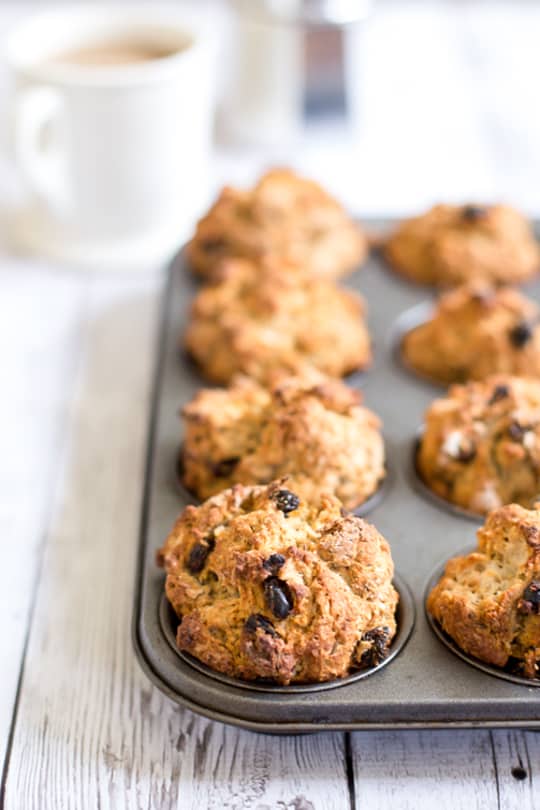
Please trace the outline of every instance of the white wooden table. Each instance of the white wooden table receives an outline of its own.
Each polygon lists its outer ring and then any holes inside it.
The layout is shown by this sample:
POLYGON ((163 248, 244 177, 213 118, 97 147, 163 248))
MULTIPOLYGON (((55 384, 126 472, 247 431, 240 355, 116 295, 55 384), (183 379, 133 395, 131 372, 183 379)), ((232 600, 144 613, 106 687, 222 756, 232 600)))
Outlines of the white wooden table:
MULTIPOLYGON (((523 731, 358 732, 279 738, 240 731, 201 719, 171 703, 147 682, 135 660, 129 636, 156 312, 164 274, 154 269, 138 277, 92 276, 6 252, 0 264, 1 447, 0 490, 0 760, 5 762, 0 804, 9 810, 227 808, 295 810, 437 808, 495 808, 529 810, 540 805, 540 734, 523 731)), ((364 131, 357 146, 313 135, 295 155, 280 155, 329 184, 357 211, 376 213, 417 208, 436 198, 505 197, 534 213, 540 214, 540 126, 538 100, 540 10, 534 3, 478 4, 382 3, 366 42, 366 70, 362 77, 366 114, 364 131)), ((215 182, 250 180, 269 155, 220 153, 215 157, 215 182)), ((3 165, 1 189, 6 204, 13 188, 9 165, 3 165)), ((22 8, 4 6, 0 14, 3 29, 22 8)))

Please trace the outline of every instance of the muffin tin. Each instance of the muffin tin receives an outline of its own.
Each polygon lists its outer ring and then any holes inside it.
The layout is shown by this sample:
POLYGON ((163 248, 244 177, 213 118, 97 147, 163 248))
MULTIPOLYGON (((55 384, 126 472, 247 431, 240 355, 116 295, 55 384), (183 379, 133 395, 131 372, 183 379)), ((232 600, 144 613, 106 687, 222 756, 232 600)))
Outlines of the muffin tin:
MULTIPOLYGON (((289 733, 331 729, 478 726, 540 727, 540 691, 529 681, 471 660, 448 641, 424 614, 425 592, 448 558, 473 545, 479 520, 455 511, 453 507, 424 489, 414 470, 414 449, 425 408, 442 391, 441 386, 420 378, 404 367, 395 348, 399 335, 429 309, 434 293, 394 275, 377 254, 344 283, 358 290, 367 298, 369 327, 374 343, 374 363, 368 373, 351 376, 348 383, 363 390, 366 404, 382 418, 391 476, 370 508, 368 518, 390 542, 402 598, 398 621, 399 629, 390 660, 375 670, 328 684, 279 688, 266 684, 250 685, 218 675, 179 651, 173 645, 174 620, 163 599, 163 573, 155 564, 155 555, 181 509, 193 499, 175 483, 175 467, 182 431, 177 411, 205 382, 178 351, 178 333, 185 327, 188 309, 197 287, 180 253, 171 265, 164 297, 156 366, 134 609, 133 636, 138 658, 151 680, 173 700, 213 719, 259 731, 289 733), (427 300, 425 308, 412 309, 427 300)), ((527 293, 539 300, 540 280, 527 286, 527 293)), ((389 223, 371 223, 382 231, 389 223)))

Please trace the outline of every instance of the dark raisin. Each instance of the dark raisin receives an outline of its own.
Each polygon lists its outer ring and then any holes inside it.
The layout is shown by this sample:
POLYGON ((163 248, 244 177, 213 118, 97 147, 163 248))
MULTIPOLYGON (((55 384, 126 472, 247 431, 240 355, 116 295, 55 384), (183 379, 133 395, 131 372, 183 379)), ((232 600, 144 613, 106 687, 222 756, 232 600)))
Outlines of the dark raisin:
POLYGON ((513 441, 520 442, 528 428, 522 426, 517 422, 512 422, 508 428, 508 435, 513 441))
POLYGON ((521 321, 509 331, 509 338, 512 344, 517 348, 521 348, 527 344, 534 334, 531 325, 526 321, 521 321))
POLYGON ((522 597, 519 601, 517 607, 518 612, 525 615, 530 614, 540 615, 540 580, 532 580, 525 590, 522 597))
POLYGON ((195 574, 200 573, 204 567, 208 556, 215 546, 215 539, 211 536, 200 542, 196 542, 192 547, 188 556, 187 567, 191 574, 195 574))
POLYGON ((265 633, 274 637, 278 636, 271 621, 261 614, 255 613, 249 616, 245 623, 245 629, 249 632, 256 632, 257 628, 261 630, 265 633))
POLYGON ((509 396, 510 390, 507 385, 502 384, 496 386, 489 400, 488 405, 492 405, 503 399, 509 396))
POLYGON ((464 205, 461 211, 462 220, 468 223, 475 223, 480 221, 486 217, 488 213, 488 208, 486 207, 475 205, 464 205))
POLYGON ((507 661, 505 668, 509 673, 522 677, 524 677, 523 670, 523 661, 515 657, 510 656, 507 661))
POLYGON ((224 239, 220 237, 216 237, 212 238, 208 237, 210 238, 205 239, 200 242, 200 248, 205 252, 210 254, 220 252, 227 245, 224 239))
POLYGON ((378 666, 386 657, 388 653, 388 646, 390 630, 386 625, 382 627, 375 628, 363 635, 361 641, 364 642, 371 642, 371 647, 366 650, 361 656, 360 663, 361 667, 371 667, 378 666))
POLYGON ((285 562, 285 557, 279 553, 275 553, 270 555, 267 559, 263 561, 263 568, 273 574, 277 574, 285 562))
POLYGON ((516 766, 511 769, 511 773, 513 777, 517 780, 522 781, 527 778, 527 772, 522 766, 516 766))
POLYGON ((462 445, 459 448, 456 460, 463 463, 468 463, 474 460, 476 456, 477 452, 476 447, 471 441, 468 446, 462 445))
POLYGON ((289 614, 293 607, 293 597, 290 589, 287 583, 275 576, 271 576, 264 580, 263 585, 265 601, 268 608, 278 619, 285 619, 289 614))
POLYGON ((231 458, 224 459, 214 464, 212 468, 213 474, 217 477, 226 477, 231 474, 233 470, 240 460, 239 457, 229 457, 231 458))
MULTIPOLYGON (((526 524, 521 527, 522 529, 522 533, 526 540, 527 544, 534 548, 540 545, 540 530, 535 526, 526 524)), ((537 494, 535 498, 533 498, 533 503, 540 501, 540 494, 537 494)))
POLYGON ((479 289, 475 290, 471 293, 471 299, 482 306, 486 306, 493 302, 494 298, 494 291, 488 288, 483 289, 479 289))
POLYGON ((285 516, 299 507, 300 503, 299 497, 295 494, 285 489, 279 489, 273 496, 278 509, 283 512, 285 516))

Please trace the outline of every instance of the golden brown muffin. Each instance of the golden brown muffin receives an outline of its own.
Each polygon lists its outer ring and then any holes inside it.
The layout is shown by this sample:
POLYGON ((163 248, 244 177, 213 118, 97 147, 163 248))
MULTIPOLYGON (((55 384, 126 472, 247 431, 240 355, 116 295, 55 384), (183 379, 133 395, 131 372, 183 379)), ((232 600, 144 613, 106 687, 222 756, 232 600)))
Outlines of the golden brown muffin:
POLYGON ((186 347, 208 379, 218 383, 228 383, 235 374, 243 374, 264 381, 276 371, 298 373, 310 365, 331 376, 338 377, 367 366, 371 359, 370 338, 363 318, 365 309, 362 298, 354 292, 336 287, 333 283, 290 272, 288 265, 279 262, 272 266, 272 272, 259 277, 255 266, 250 262, 239 259, 228 261, 221 269, 221 279, 199 291, 193 302, 190 322, 185 337, 186 347))
POLYGON ((446 397, 434 401, 425 414, 425 426, 417 457, 418 472, 428 487, 441 497, 463 508, 482 514, 502 505, 515 502, 527 507, 533 506, 540 492, 540 381, 531 379, 499 375, 484 381, 452 386, 446 397))
POLYGON ((197 507, 189 505, 181 515, 157 558, 166 569, 166 595, 180 620, 177 635, 178 646, 212 668, 227 675, 248 680, 263 678, 282 684, 318 682, 346 676, 353 669, 373 667, 385 657, 396 630, 395 614, 398 596, 392 584, 393 564, 388 543, 373 527, 354 515, 342 516, 340 501, 324 495, 316 505, 301 501, 281 480, 262 487, 233 486, 197 507))
MULTIPOLYGON (((348 216, 341 205, 313 181, 305 179, 286 169, 273 169, 262 176, 252 190, 244 191, 228 187, 224 188, 209 212, 199 222, 194 236, 187 248, 189 261, 196 272, 206 278, 212 278, 220 262, 225 258, 242 257, 256 262, 262 258, 272 256, 307 268, 312 276, 333 279, 349 273, 362 263, 367 253, 367 241, 360 229, 348 216)), ((261 264, 261 271, 269 266, 261 264)))
POLYGON ((463 206, 437 205, 424 214, 401 223, 387 241, 384 250, 387 260, 398 272, 419 283, 440 286, 449 286, 471 281, 493 284, 518 283, 534 275, 540 267, 540 251, 527 220, 512 207, 503 205, 486 206, 468 205, 463 206))
POLYGON ((427 608, 443 629, 465 652, 485 662, 500 667, 511 666, 512 670, 529 678, 538 677, 540 658, 540 510, 526 510, 515 503, 497 509, 490 513, 484 526, 478 530, 478 549, 470 554, 448 560, 443 577, 428 596, 427 608))
POLYGON ((201 390, 182 411, 185 427, 183 461, 185 485, 202 500, 236 483, 262 484, 285 475, 296 492, 304 498, 318 501, 323 492, 335 495, 350 510, 374 494, 384 476, 384 446, 378 417, 362 405, 362 395, 337 380, 315 375, 307 378, 288 378, 268 390, 246 378, 237 379, 229 389, 201 390))
POLYGON ((421 375, 446 384, 474 379, 483 379, 495 373, 502 373, 540 377, 540 330, 538 306, 516 290, 506 287, 496 289, 477 284, 468 284, 445 293, 441 296, 431 318, 405 335, 402 344, 402 354, 406 364, 421 375))

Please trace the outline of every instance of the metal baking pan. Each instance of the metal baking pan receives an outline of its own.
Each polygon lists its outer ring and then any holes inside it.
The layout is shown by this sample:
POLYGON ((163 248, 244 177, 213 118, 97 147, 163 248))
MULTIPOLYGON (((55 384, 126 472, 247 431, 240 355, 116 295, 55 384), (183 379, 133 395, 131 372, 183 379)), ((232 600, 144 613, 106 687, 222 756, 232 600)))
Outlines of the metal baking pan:
MULTIPOLYGON (((424 610, 425 588, 447 558, 474 544, 478 521, 456 513, 442 501, 426 496, 415 477, 413 454, 425 407, 441 393, 441 387, 414 376, 400 361, 395 349, 405 324, 417 322, 419 309, 404 313, 422 302, 433 300, 433 291, 408 282, 391 272, 379 255, 372 255, 366 265, 343 283, 358 290, 367 298, 369 327, 374 343, 374 363, 368 373, 350 376, 348 383, 363 390, 366 404, 383 418, 390 479, 366 516, 390 542, 403 601, 398 623, 411 635, 386 665, 366 677, 348 680, 330 688, 290 689, 252 689, 240 682, 217 677, 175 650, 162 601, 164 574, 155 564, 155 554, 190 496, 176 486, 175 469, 182 437, 178 411, 205 382, 178 349, 178 335, 186 324, 187 312, 197 287, 180 252, 171 265, 163 303, 161 328, 158 342, 134 608, 133 639, 140 662, 150 679, 175 701, 207 717, 254 730, 276 733, 308 732, 316 730, 421 727, 517 727, 540 728, 540 690, 522 679, 512 682, 492 668, 483 669, 459 656, 431 627, 424 610)), ((525 291, 539 300, 540 281, 533 282, 525 291)), ((374 231, 391 223, 370 223, 374 231)))

